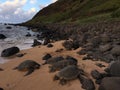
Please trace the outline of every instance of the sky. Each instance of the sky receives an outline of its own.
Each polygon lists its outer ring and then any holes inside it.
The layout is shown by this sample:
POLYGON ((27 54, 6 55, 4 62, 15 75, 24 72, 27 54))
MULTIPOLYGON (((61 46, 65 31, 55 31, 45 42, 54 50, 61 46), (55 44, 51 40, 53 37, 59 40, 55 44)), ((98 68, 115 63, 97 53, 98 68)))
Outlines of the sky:
POLYGON ((55 2, 56 1, 58 0, 0 0, 0 23, 19 23, 24 22, 31 19, 38 11, 50 4, 55 2))

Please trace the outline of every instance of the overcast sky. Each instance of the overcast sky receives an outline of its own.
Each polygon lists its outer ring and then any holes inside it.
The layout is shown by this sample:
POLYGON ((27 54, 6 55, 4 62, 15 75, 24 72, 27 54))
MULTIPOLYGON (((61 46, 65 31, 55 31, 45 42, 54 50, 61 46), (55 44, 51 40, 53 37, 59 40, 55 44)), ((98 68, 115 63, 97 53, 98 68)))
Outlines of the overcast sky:
POLYGON ((0 0, 0 22, 5 23, 17 23, 24 22, 32 18, 39 10, 48 5, 58 0, 0 0))

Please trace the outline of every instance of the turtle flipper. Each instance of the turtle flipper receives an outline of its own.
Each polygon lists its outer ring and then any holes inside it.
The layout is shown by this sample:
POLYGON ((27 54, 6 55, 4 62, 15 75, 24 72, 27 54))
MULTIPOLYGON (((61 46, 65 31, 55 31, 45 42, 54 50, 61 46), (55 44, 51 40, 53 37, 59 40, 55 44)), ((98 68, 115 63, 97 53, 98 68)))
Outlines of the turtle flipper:
POLYGON ((33 71, 34 73, 34 68, 30 68, 26 74, 24 76, 30 75, 33 71))
POLYGON ((61 79, 59 83, 62 85, 64 85, 68 82, 64 79, 61 79))

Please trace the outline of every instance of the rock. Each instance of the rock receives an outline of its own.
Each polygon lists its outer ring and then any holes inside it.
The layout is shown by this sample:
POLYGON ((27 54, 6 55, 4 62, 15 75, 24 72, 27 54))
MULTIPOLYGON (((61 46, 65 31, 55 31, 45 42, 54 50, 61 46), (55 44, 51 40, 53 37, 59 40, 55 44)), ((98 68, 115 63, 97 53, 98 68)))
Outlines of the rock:
POLYGON ((80 55, 84 55, 88 52, 87 51, 86 49, 82 49, 78 52, 76 53, 80 55))
POLYGON ((59 49, 54 52, 60 52, 64 50, 63 48, 59 49))
POLYGON ((51 58, 52 56, 49 54, 47 54, 41 59, 46 60, 47 60, 51 58))
POLYGON ((0 70, 0 71, 4 71, 1 67, 0 70))
POLYGON ((13 55, 19 52, 20 51, 18 47, 12 47, 10 48, 4 49, 1 54, 1 57, 8 57, 13 55))
POLYGON ((37 41, 37 39, 34 39, 34 41, 32 47, 34 47, 42 44, 40 43, 42 42, 37 41))
POLYGON ((102 33, 101 38, 102 43, 107 43, 111 41, 110 35, 109 37, 107 34, 103 34, 102 33))
POLYGON ((4 90, 4 89, 0 87, 0 90, 4 90))
POLYGON ((116 47, 115 45, 111 51, 112 54, 116 56, 120 56, 120 45, 116 45, 116 47))
POLYGON ((120 61, 114 61, 116 62, 112 62, 109 66, 110 75, 114 77, 120 77, 120 61))
POLYGON ((96 63, 97 66, 101 68, 104 67, 106 66, 100 63, 96 63))
POLYGON ((50 39, 49 38, 45 38, 44 41, 43 45, 48 45, 46 44, 50 43, 50 39))
POLYGON ((93 70, 92 72, 91 70, 91 76, 95 79, 102 79, 102 77, 101 72, 100 74, 97 70, 93 70))
POLYGON ((103 79, 100 85, 98 90, 120 90, 120 77, 107 77, 103 79))
POLYGON ((5 35, 1 34, 0 35, 0 39, 5 39, 7 37, 5 35))
POLYGON ((100 44, 99 49, 101 52, 105 52, 108 51, 112 49, 112 45, 111 44, 107 44, 105 45, 101 45, 100 44))
POLYGON ((68 56, 64 59, 69 60, 71 60, 76 62, 77 64, 78 60, 77 59, 71 56, 68 56))
POLYGON ((86 90, 95 90, 95 86, 92 80, 86 77, 79 75, 79 77, 78 77, 82 85, 82 88, 86 90))
POLYGON ((50 48, 54 46, 53 45, 49 43, 49 44, 46 46, 50 48))
POLYGON ((11 26, 7 26, 6 29, 12 29, 12 27, 11 26))
POLYGON ((31 34, 29 32, 24 36, 28 37, 31 37, 31 34))

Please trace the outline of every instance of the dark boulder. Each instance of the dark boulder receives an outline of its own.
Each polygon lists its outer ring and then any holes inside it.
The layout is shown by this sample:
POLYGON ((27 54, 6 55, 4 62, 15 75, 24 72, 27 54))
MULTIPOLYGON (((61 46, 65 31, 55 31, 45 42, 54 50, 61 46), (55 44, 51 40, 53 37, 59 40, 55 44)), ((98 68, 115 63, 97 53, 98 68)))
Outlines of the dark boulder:
POLYGON ((4 71, 1 67, 0 70, 0 71, 4 71))
POLYGON ((28 37, 31 37, 31 34, 29 32, 24 36, 28 37))
POLYGON ((79 75, 79 77, 78 77, 82 85, 82 88, 86 90, 95 90, 95 86, 92 80, 86 77, 79 75))
POLYGON ((4 90, 4 89, 0 87, 0 90, 4 90))
POLYGON ((1 54, 1 57, 8 57, 13 55, 19 52, 20 51, 18 47, 12 47, 10 48, 4 49, 1 54))
POLYGON ((40 43, 42 42, 37 41, 37 39, 34 39, 34 41, 32 47, 34 47, 42 44, 40 43))
POLYGON ((120 77, 120 61, 114 61, 116 62, 112 62, 109 66, 109 68, 110 74, 111 76, 120 77))
POLYGON ((107 77, 103 79, 100 85, 98 90, 120 90, 120 77, 107 77))
POLYGON ((48 45, 46 44, 50 43, 50 39, 49 38, 45 38, 44 41, 43 45, 48 45))
POLYGON ((115 45, 111 51, 112 54, 116 56, 120 56, 120 45, 116 45, 116 47, 115 45))
POLYGON ((47 60, 51 58, 52 56, 49 54, 47 54, 41 59, 46 60, 47 60))
POLYGON ((1 34, 0 35, 0 39, 5 39, 7 37, 5 35, 1 34))
POLYGON ((12 29, 12 27, 11 26, 7 26, 6 29, 12 29))

